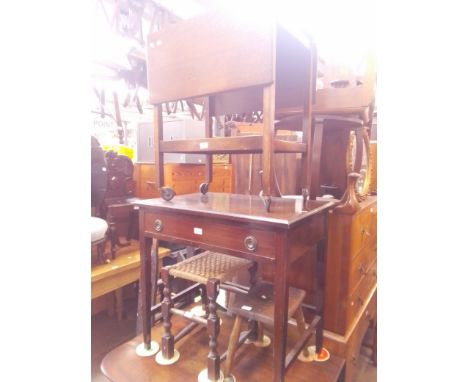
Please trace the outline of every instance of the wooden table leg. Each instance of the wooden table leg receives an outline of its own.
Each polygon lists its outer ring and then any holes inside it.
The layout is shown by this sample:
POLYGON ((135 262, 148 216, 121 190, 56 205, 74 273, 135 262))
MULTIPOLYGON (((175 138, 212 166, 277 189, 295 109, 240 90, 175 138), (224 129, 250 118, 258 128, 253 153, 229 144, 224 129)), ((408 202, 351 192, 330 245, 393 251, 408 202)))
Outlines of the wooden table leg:
POLYGON ((325 295, 324 290, 325 286, 326 246, 326 237, 321 239, 317 245, 317 262, 315 278, 316 280, 316 314, 320 316, 321 319, 317 326, 316 333, 316 352, 319 353, 321 352, 323 344, 323 327, 324 319, 323 315, 324 311, 324 301, 325 295))
MULTIPOLYGON (((287 317, 288 297, 289 299, 287 278, 288 272, 288 264, 287 253, 284 249, 282 253, 278 253, 275 262, 275 273, 274 296, 275 306, 274 313, 273 366, 273 382, 283 382, 285 377, 285 363, 286 349, 287 327, 287 317)), ((277 248, 281 248, 283 247, 282 243, 278 243, 277 248)))
MULTIPOLYGON (((140 238, 140 278, 139 299, 141 302, 141 307, 140 316, 142 324, 143 334, 143 338, 146 350, 151 349, 151 271, 151 255, 152 239, 142 236, 140 238)), ((139 221, 141 225, 143 222, 139 221)))
POLYGON ((115 304, 117 317, 118 321, 121 321, 122 320, 123 312, 123 288, 119 288, 114 291, 115 297, 115 304))

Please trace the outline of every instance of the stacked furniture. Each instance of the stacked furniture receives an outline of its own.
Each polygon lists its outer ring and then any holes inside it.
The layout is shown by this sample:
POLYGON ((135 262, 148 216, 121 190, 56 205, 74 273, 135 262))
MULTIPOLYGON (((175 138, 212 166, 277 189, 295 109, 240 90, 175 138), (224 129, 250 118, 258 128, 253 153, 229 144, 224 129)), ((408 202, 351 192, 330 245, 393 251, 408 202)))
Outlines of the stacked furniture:
MULTIPOLYGON (((324 92, 320 102, 315 97, 316 88, 317 56, 314 43, 276 21, 244 15, 238 19, 222 14, 207 14, 173 25, 148 36, 148 78, 150 101, 154 106, 155 186, 163 198, 138 201, 139 207, 143 341, 136 351, 141 355, 153 355, 159 347, 152 338, 153 317, 161 311, 164 318, 163 351, 166 360, 174 354, 174 338, 171 333, 171 316, 175 311, 171 303, 198 288, 196 284, 173 297, 169 287, 169 270, 164 271, 165 301, 153 306, 150 293, 155 284, 150 254, 153 241, 157 251, 160 241, 174 242, 252 261, 272 273, 274 299, 269 317, 248 317, 259 322, 269 322, 272 326, 273 345, 272 376, 274 382, 284 381, 286 372, 303 349, 307 351, 310 340, 314 335, 316 350, 321 355, 323 340, 323 326, 329 324, 332 330, 345 330, 345 349, 352 349, 346 342, 346 333, 350 333, 354 345, 360 341, 362 326, 354 318, 362 313, 364 305, 371 311, 376 288, 371 286, 372 277, 361 279, 353 271, 341 280, 340 289, 325 292, 325 286, 339 273, 348 273, 350 260, 363 261, 363 278, 375 264, 356 238, 359 234, 363 242, 372 234, 369 227, 360 229, 368 217, 358 214, 360 200, 365 198, 365 189, 356 185, 357 177, 352 176, 337 212, 329 223, 328 214, 337 202, 318 198, 321 193, 323 138, 328 127, 333 126, 347 132, 354 130, 357 138, 354 157, 351 161, 353 171, 362 164, 364 127, 367 123, 362 97, 358 97, 359 105, 348 108, 346 93, 336 106, 328 102, 328 92, 324 92), (213 179, 212 154, 261 154, 261 196, 216 193, 208 192, 213 179), (205 113, 205 138, 171 141, 163 141, 162 103, 204 97, 205 113), (200 187, 201 194, 177 195, 164 174, 164 153, 206 153, 205 178, 200 187), (261 111, 263 126, 259 134, 224 137, 212 137, 213 117, 229 114, 257 112, 261 111), (282 198, 275 171, 275 156, 279 153, 300 155, 300 190, 303 196, 298 199, 282 198), (300 292, 291 301, 298 305, 307 299, 306 329, 297 315, 296 325, 301 333, 300 339, 287 355, 289 308, 291 270, 298 270, 293 279, 306 281, 305 293, 300 292), (344 298, 353 305, 345 311, 331 311, 324 321, 324 309, 344 298), (280 139, 277 130, 301 131, 302 142, 280 139), (332 246, 326 235, 330 227, 335 231, 340 248, 332 246), (336 258, 327 261, 327 240, 336 258), (332 296, 324 307, 325 293, 332 296), (344 323, 335 317, 342 314, 346 317, 344 323)), ((206 322, 209 328, 210 344, 208 380, 218 380, 221 357, 215 348, 220 322, 211 307, 206 322)), ((342 351, 335 343, 333 350, 348 357, 348 350, 342 351)), ((334 91, 345 88, 342 83, 335 83, 334 91)), ((228 357, 228 371, 233 367, 232 358, 228 357)), ((236 348, 237 339, 233 338, 231 350, 236 348)), ((234 304, 232 313, 241 314, 234 304)), ((208 281, 213 289, 217 281, 208 281)))
MULTIPOLYGON (((272 197, 270 212, 265 209, 261 196, 255 196, 219 193, 207 193, 206 195, 194 194, 176 196, 170 201, 159 199, 151 199, 138 202, 140 213, 141 238, 140 242, 142 273, 140 278, 143 300, 143 343, 140 347, 146 349, 149 356, 157 346, 153 343, 151 335, 151 317, 159 312, 160 306, 150 304, 151 274, 150 252, 153 240, 157 243, 161 240, 180 243, 251 260, 262 265, 270 265, 275 271, 272 340, 273 353, 272 366, 274 381, 284 381, 286 371, 314 334, 316 349, 319 354, 322 347, 325 252, 328 212, 336 202, 324 200, 308 200, 304 206, 302 200, 272 197), (316 302, 313 316, 308 322, 308 328, 286 359, 289 290, 287 277, 289 268, 298 258, 312 256, 316 247, 317 267, 304 271, 312 275, 316 283, 316 302)), ((181 296, 174 295, 171 300, 175 300, 181 296)), ((196 284, 192 288, 199 288, 196 284)))
POLYGON ((259 153, 262 157, 262 188, 267 208, 270 196, 280 194, 274 177, 274 153, 300 153, 303 167, 302 189, 311 189, 310 166, 319 164, 312 160, 314 141, 314 132, 311 127, 311 107, 315 93, 316 59, 315 45, 310 40, 267 18, 256 18, 252 15, 233 16, 215 13, 200 16, 168 27, 161 31, 148 35, 148 83, 150 103, 154 104, 155 156, 157 164, 156 179, 156 188, 161 189, 161 196, 168 199, 175 194, 171 190, 167 190, 164 175, 164 153, 207 153, 205 182, 201 187, 201 192, 206 192, 212 179, 211 154, 236 154, 259 153), (162 106, 164 102, 201 97, 205 97, 205 111, 206 137, 201 139, 163 141, 162 106), (212 137, 213 117, 229 114, 255 112, 261 111, 265 128, 262 134, 245 136, 223 137, 212 137), (304 111, 302 115, 289 124, 288 128, 302 131, 303 142, 293 142, 280 139, 275 135, 276 110, 296 107, 304 111))

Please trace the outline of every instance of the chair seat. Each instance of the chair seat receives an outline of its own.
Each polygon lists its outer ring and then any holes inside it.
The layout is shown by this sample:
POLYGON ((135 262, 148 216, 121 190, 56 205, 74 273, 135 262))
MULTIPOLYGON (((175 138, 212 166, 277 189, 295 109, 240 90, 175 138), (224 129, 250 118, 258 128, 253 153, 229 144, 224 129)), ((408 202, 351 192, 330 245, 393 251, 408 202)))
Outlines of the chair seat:
MULTIPOLYGON (((266 282, 258 282, 249 290, 248 294, 238 294, 233 302, 228 308, 228 312, 237 315, 239 315, 247 319, 252 319, 260 322, 266 325, 272 325, 274 321, 274 287, 272 283, 266 282)), ((288 318, 292 317, 300 306, 306 294, 305 290, 289 287, 288 318)))
POLYGON ((108 228, 108 223, 103 219, 95 217, 91 217, 91 243, 95 243, 104 239, 105 237, 106 232, 108 228))
POLYGON ((227 280, 231 276, 243 268, 247 268, 251 266, 252 262, 245 259, 211 251, 207 251, 197 255, 196 255, 174 265, 169 268, 169 273, 171 276, 185 279, 199 283, 206 284, 210 278, 214 279, 218 279, 221 283, 227 280))

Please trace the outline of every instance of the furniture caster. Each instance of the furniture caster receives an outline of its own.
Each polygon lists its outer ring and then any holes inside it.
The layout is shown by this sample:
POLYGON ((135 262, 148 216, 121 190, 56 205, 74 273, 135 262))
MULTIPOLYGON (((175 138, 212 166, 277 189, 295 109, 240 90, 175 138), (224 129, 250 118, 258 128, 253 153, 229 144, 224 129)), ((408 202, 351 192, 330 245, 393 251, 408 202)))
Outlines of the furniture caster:
POLYGON ((199 187, 200 192, 204 195, 208 192, 209 184, 210 183, 201 183, 199 187))
POLYGON ((161 187, 160 190, 160 194, 163 199, 167 201, 170 201, 176 194, 174 190, 172 188, 168 187, 161 187))
POLYGON ((152 341, 151 340, 150 349, 146 349, 144 343, 139 344, 136 349, 136 353, 138 356, 145 357, 155 355, 160 350, 158 342, 152 341))

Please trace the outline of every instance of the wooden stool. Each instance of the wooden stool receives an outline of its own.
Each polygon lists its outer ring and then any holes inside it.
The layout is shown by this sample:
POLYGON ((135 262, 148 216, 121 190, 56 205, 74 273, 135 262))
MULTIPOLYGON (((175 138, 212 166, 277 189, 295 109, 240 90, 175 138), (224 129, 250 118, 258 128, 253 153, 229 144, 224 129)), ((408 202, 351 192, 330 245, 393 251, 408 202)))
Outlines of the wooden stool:
POLYGON ((216 300, 222 283, 241 270, 249 267, 255 271, 255 263, 244 259, 210 251, 207 251, 172 266, 162 268, 161 274, 164 285, 162 309, 164 332, 162 338, 162 350, 156 355, 156 362, 162 365, 168 365, 176 362, 180 355, 174 348, 174 344, 198 325, 205 325, 208 331, 209 341, 208 367, 200 372, 198 381, 222 381, 223 377, 220 367, 220 357, 217 351, 217 337, 219 333, 220 324, 216 309, 216 300), (174 308, 171 296, 171 277, 189 280, 204 286, 203 303, 205 310, 205 316, 201 317, 190 312, 174 308), (171 317, 172 313, 193 321, 175 336, 171 332, 171 317))
MULTIPOLYGON (((236 295, 235 301, 228 308, 228 313, 235 315, 235 320, 228 346, 225 371, 226 381, 235 381, 235 377, 231 373, 233 366, 233 362, 237 348, 247 340, 257 346, 264 347, 268 346, 272 342, 267 336, 263 334, 263 325, 273 326, 274 301, 273 292, 273 284, 266 282, 257 282, 250 290, 248 294, 242 295, 243 294, 236 295), (239 342, 241 325, 243 319, 249 320, 251 337, 243 336, 239 342)), ((301 305, 306 293, 305 291, 291 287, 289 289, 289 300, 287 316, 289 320, 292 316, 296 321, 298 330, 301 337, 295 346, 286 356, 286 368, 303 347, 302 353, 299 359, 305 362, 315 360, 315 354, 311 354, 311 349, 306 346, 308 339, 311 335, 311 330, 319 326, 318 317, 306 329, 306 325, 301 305)))

